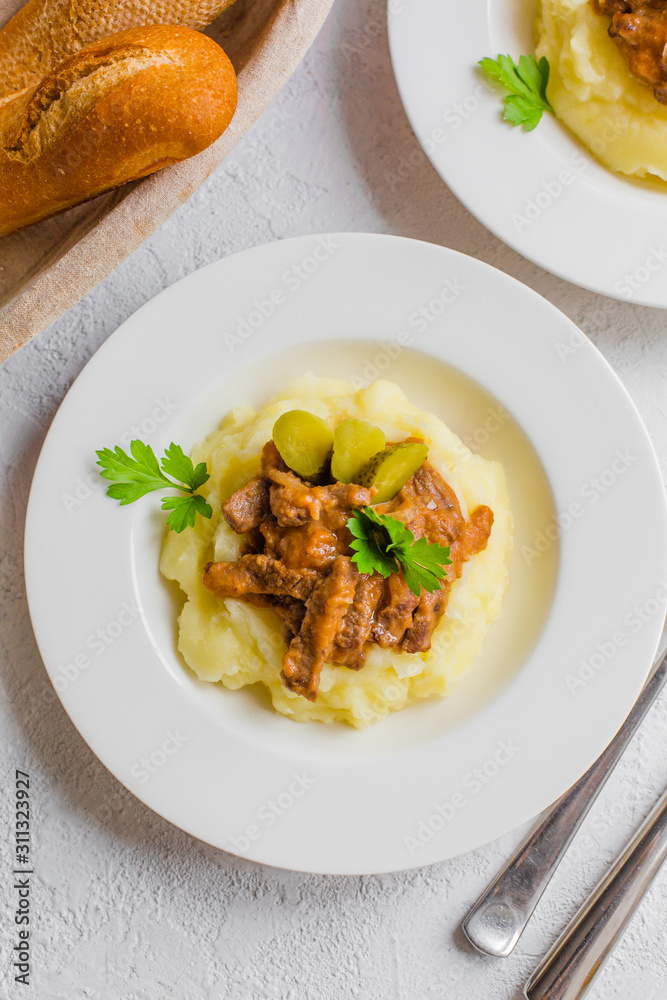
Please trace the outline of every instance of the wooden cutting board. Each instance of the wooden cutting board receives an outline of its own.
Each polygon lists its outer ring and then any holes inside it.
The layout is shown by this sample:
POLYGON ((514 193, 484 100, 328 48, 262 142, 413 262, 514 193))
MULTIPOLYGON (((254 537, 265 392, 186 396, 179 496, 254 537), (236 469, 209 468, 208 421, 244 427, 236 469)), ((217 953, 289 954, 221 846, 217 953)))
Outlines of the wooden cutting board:
MULTIPOLYGON (((226 50, 238 73, 239 101, 234 120, 219 140, 199 155, 23 231, 0 239, 0 363, 60 316, 144 242, 184 202, 219 165, 272 100, 297 66, 323 23, 334 0, 239 0, 206 30, 226 50)), ((15 0, 0 0, 0 24, 4 24, 21 5, 15 0)))

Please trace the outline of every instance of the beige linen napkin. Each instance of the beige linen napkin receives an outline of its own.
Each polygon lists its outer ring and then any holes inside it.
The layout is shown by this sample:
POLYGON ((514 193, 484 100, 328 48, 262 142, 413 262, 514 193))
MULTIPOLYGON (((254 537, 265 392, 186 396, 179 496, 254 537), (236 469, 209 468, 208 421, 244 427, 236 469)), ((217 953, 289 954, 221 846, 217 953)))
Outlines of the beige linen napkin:
MULTIPOLYGON (((271 101, 295 69, 318 32, 334 0, 239 0, 207 30, 228 53, 238 74, 239 100, 235 118, 220 139, 201 154, 23 231, 0 239, 0 363, 61 315, 128 256, 176 210, 219 165, 271 101)), ((0 0, 0 24, 4 24, 20 5, 14 0, 0 0)))

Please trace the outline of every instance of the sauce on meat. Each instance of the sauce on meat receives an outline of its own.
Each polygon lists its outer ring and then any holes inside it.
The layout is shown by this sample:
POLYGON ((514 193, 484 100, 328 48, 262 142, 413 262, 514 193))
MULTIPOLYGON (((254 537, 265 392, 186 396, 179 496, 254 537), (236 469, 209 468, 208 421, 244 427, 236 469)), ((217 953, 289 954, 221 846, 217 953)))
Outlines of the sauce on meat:
POLYGON ((655 98, 662 104, 667 104, 667 0, 590 0, 597 14, 611 16, 609 33, 619 48, 631 72, 644 82, 652 87, 655 98))
POLYGON ((352 560, 351 535, 346 523, 354 510, 370 505, 375 491, 355 484, 310 485, 287 468, 272 440, 262 450, 262 474, 250 480, 223 504, 224 517, 236 532, 247 535, 243 553, 237 561, 207 564, 202 583, 218 597, 242 599, 256 606, 273 608, 283 620, 288 649, 283 659, 283 680, 287 687, 312 701, 316 701, 321 671, 326 662, 358 670, 364 666, 366 646, 372 643, 410 653, 428 651, 432 635, 446 608, 452 582, 461 575, 464 562, 486 547, 493 523, 493 512, 486 506, 478 506, 466 521, 454 491, 426 460, 392 501, 376 506, 377 511, 401 520, 415 535, 450 547, 451 564, 443 571, 442 588, 430 594, 413 595, 400 572, 385 579, 378 573, 362 574, 352 560))

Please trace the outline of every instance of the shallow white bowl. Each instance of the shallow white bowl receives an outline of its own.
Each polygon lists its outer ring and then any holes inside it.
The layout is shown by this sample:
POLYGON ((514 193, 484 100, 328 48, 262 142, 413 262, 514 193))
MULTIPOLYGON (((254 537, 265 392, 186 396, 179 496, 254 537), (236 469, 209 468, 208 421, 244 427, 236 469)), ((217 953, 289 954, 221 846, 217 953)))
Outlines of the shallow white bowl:
MULTIPOLYGON (((534 51, 533 29, 537 0, 471 0, 457 4, 431 0, 388 0, 390 50, 399 90, 409 119, 424 151, 454 194, 484 225, 523 256, 566 280, 612 297, 650 306, 667 307, 667 183, 632 180, 605 169, 556 118, 546 113, 533 133, 510 127, 501 117, 502 97, 483 82, 476 65, 481 58, 507 52, 515 58, 534 51)), ((397 165, 397 176, 409 182, 411 166, 409 162, 397 165)))
POLYGON ((272 865, 317 872, 366 873, 408 868, 445 859, 489 841, 537 814, 579 777, 613 737, 643 684, 658 642, 667 598, 665 501, 654 452, 632 403, 604 359, 563 314, 515 280, 466 256, 432 245, 393 237, 354 234, 293 239, 260 247, 214 263, 170 287, 131 317, 95 355, 71 388, 47 436, 33 481, 26 527, 26 578, 32 621, 47 670, 75 726, 107 767, 146 804, 184 830, 225 850, 272 865), (415 403, 434 411, 478 451, 505 464, 516 528, 510 583, 502 617, 490 631, 483 654, 451 697, 417 704, 360 733, 344 725, 298 724, 276 714, 255 688, 235 691, 197 681, 176 652, 177 600, 156 569, 165 522, 155 495, 123 509, 108 497, 95 465, 95 449, 142 437, 159 453, 172 439, 189 450, 239 401, 257 405, 305 370, 362 380, 381 375, 398 383, 415 403))

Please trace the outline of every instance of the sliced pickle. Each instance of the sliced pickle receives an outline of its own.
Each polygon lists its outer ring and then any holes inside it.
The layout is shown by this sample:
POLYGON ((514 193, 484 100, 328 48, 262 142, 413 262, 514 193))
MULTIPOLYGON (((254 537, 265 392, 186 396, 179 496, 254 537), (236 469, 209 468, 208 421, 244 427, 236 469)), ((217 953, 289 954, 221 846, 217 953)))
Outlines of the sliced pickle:
POLYGON ((350 418, 341 422, 334 433, 333 452, 331 462, 331 473, 336 480, 343 483, 359 483, 359 476, 372 457, 385 448, 385 438, 383 432, 375 425, 364 420, 350 418))
POLYGON ((403 487, 424 462, 428 453, 428 447, 424 443, 402 442, 389 447, 373 456, 361 472, 359 484, 368 487, 376 487, 379 491, 373 498, 373 505, 384 503, 392 499, 403 487))
POLYGON ((273 439, 277 449, 288 468, 306 480, 317 481, 325 472, 332 449, 334 437, 331 427, 321 418, 307 411, 295 409, 282 414, 274 424, 273 439))

